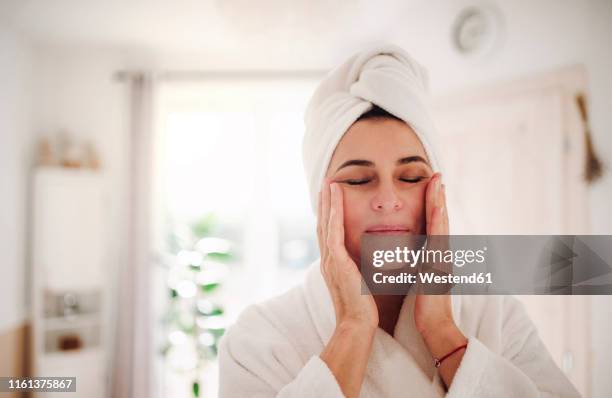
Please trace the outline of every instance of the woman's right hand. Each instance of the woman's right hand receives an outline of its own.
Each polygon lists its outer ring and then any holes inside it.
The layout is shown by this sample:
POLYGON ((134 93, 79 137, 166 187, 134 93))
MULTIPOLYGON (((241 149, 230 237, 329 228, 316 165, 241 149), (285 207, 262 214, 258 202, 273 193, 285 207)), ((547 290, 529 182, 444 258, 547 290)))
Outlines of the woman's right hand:
POLYGON ((321 258, 321 271, 332 298, 336 316, 336 325, 349 325, 362 327, 374 331, 378 326, 378 311, 372 294, 362 294, 362 276, 357 266, 349 255, 345 245, 343 193, 340 185, 326 178, 319 194, 317 232, 321 258))
POLYGON ((320 355, 321 360, 325 362, 337 381, 345 397, 351 398, 359 396, 378 323, 378 311, 372 295, 361 295, 362 277, 355 263, 349 255, 344 243, 344 220, 342 191, 338 183, 331 183, 326 179, 319 195, 317 233, 321 256, 321 271, 331 296, 336 316, 336 329, 320 355))

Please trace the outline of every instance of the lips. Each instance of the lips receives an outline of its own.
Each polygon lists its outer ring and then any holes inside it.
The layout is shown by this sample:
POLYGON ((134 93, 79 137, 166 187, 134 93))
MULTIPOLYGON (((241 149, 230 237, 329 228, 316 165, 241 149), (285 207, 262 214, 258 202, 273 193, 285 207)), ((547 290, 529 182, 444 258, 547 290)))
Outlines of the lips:
POLYGON ((390 235, 405 234, 410 233, 410 228, 406 226, 398 225, 376 225, 366 229, 366 233, 374 234, 379 235, 390 235))

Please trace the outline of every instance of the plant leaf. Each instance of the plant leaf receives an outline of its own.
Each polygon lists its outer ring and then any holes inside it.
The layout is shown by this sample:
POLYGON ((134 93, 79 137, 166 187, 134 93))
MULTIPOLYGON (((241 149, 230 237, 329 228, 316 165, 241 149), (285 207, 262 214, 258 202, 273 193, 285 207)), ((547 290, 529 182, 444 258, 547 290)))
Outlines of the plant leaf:
POLYGON ((192 390, 194 397, 199 397, 200 395, 200 388, 199 381, 195 380, 192 385, 192 390))

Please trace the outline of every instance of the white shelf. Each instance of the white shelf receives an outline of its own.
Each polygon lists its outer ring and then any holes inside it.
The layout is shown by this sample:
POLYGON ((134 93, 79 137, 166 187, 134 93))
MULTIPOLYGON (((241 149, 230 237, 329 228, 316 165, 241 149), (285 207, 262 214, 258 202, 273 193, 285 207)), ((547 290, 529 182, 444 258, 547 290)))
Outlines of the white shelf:
MULTIPOLYGON (((47 167, 37 169, 34 176, 32 229, 33 233, 32 257, 33 279, 32 299, 33 307, 32 334, 32 359, 34 376, 51 376, 76 377, 77 393, 70 393, 71 397, 102 398, 108 396, 108 370, 107 366, 109 347, 108 302, 109 282, 106 267, 107 237, 106 222, 108 218, 104 185, 102 174, 94 170, 47 167), (77 348, 62 350, 61 346, 81 345, 77 348), (62 315, 70 307, 74 314, 67 317, 62 315)), ((34 396, 56 396, 52 394, 38 393, 34 396)))
POLYGON ((36 376, 57 377, 76 377, 76 392, 62 394, 54 393, 35 393, 36 397, 84 397, 104 397, 105 361, 105 353, 103 349, 99 348, 90 348, 71 351, 56 352, 44 355, 39 360, 39 365, 43 371, 36 376))
POLYGON ((104 242, 106 217, 102 175, 94 171, 53 168, 36 170, 34 185, 34 253, 37 271, 43 273, 45 286, 55 291, 82 292, 100 288, 100 282, 104 280, 104 270, 103 261, 105 250, 104 242))
POLYGON ((46 331, 58 330, 73 329, 83 328, 84 327, 99 326, 101 321, 101 314, 82 314, 71 317, 51 317, 43 318, 43 326, 46 331))
POLYGON ((45 366, 46 368, 63 367, 79 362, 80 363, 85 362, 89 363, 103 358, 104 352, 100 347, 90 347, 76 350, 58 351, 51 352, 46 354, 43 361, 48 365, 53 365, 51 366, 45 366))

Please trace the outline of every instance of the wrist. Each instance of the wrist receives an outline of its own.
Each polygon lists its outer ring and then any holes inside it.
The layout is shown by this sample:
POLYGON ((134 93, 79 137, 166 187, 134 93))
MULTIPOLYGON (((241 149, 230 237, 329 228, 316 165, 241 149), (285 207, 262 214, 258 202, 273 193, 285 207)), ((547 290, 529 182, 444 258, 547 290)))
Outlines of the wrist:
POLYGON ((343 320, 337 323, 333 334, 320 355, 321 360, 325 362, 337 381, 345 397, 358 397, 366 371, 373 343, 375 330, 366 322, 350 319, 352 320, 343 320))
POLYGON ((373 338, 377 327, 369 323, 360 320, 352 319, 347 319, 339 322, 336 326, 335 333, 354 337, 373 338))
POLYGON ((424 341, 430 352, 434 358, 439 358, 456 348, 467 343, 467 339, 453 321, 451 320, 426 329, 421 332, 424 341))
POLYGON ((424 339, 431 338, 436 338, 439 334, 444 334, 457 328, 452 318, 445 318, 443 319, 427 322, 423 322, 416 328, 424 339))

